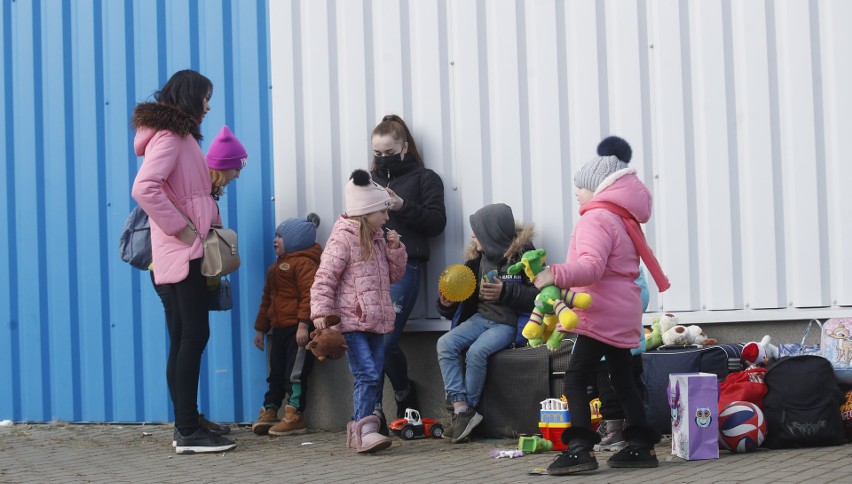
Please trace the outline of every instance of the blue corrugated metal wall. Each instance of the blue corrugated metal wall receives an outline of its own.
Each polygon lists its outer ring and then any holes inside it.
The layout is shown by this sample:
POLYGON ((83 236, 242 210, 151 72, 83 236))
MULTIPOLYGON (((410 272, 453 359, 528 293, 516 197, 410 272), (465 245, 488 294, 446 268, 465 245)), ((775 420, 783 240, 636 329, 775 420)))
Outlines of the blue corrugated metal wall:
POLYGON ((173 418, 165 381, 165 366, 168 343, 162 308, 146 273, 130 268, 117 257, 117 243, 124 219, 133 205, 129 190, 140 162, 133 153, 129 121, 134 105, 147 99, 176 71, 187 67, 202 72, 214 82, 212 109, 202 126, 204 150, 223 124, 230 125, 249 151, 249 165, 219 204, 225 222, 239 232, 243 267, 232 278, 237 297, 233 312, 211 314, 211 336, 202 367, 200 409, 213 418, 231 421, 251 420, 263 396, 265 363, 261 352, 251 350, 252 326, 267 264, 272 261, 271 240, 274 229, 267 0, 102 0, 58 1, 3 0, 1 13, 3 69, 0 79, 2 122, 0 136, 5 192, 0 201, 0 419, 35 421, 165 421, 173 418))

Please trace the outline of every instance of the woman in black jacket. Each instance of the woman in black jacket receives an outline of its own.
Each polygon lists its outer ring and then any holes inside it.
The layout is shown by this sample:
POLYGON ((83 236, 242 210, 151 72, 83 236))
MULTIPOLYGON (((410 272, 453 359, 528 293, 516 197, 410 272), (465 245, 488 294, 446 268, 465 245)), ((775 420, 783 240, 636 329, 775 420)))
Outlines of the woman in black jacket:
POLYGON ((404 241, 409 256, 404 278, 391 286, 391 297, 397 313, 393 332, 386 335, 384 340, 385 352, 384 372, 391 381, 397 405, 397 417, 403 417, 406 407, 419 408, 414 383, 408 378, 406 358, 399 344, 399 339, 418 296, 423 269, 430 256, 429 239, 443 233, 446 223, 443 182, 434 171, 425 168, 411 133, 402 119, 396 115, 386 115, 373 131, 371 139, 374 153, 374 161, 371 169, 373 180, 387 188, 393 199, 386 228, 397 231, 404 241))

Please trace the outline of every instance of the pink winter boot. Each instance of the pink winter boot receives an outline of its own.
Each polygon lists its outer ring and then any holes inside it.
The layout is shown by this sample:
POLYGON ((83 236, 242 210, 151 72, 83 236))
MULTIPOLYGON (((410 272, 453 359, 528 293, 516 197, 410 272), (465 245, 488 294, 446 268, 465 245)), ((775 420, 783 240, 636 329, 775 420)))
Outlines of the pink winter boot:
POLYGON ((392 442, 390 438, 379 434, 380 419, 374 415, 370 415, 365 417, 355 424, 353 428, 354 440, 358 440, 357 453, 375 452, 390 447, 392 442))
POLYGON ((347 424, 347 449, 357 450, 360 445, 360 432, 359 427, 357 422, 350 420, 347 424))

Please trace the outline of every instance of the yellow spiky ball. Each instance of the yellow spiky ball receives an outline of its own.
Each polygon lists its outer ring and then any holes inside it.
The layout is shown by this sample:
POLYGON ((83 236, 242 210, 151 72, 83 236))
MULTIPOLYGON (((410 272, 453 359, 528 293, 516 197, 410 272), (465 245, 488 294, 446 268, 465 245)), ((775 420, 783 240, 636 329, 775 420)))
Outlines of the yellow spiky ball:
POLYGON ((476 287, 476 278, 472 270, 467 266, 460 264, 454 264, 447 267, 442 273, 439 278, 439 290, 446 298, 454 302, 460 302, 465 300, 472 295, 476 287))

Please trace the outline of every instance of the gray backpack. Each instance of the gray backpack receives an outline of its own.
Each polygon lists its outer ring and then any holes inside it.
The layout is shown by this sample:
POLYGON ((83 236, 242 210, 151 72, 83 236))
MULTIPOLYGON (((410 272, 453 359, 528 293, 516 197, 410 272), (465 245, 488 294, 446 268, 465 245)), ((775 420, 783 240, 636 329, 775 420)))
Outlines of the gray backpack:
POLYGON ((143 270, 147 270, 152 262, 152 255, 149 220, 148 215, 137 205, 130 213, 125 222, 120 238, 120 242, 119 249, 121 260, 128 263, 134 267, 143 270))

